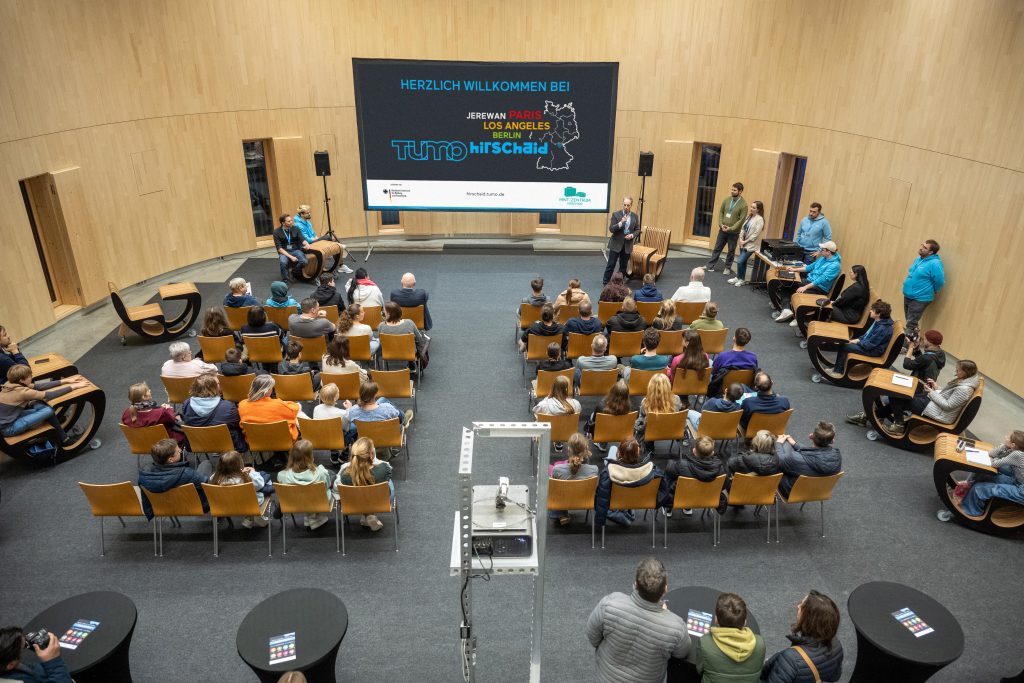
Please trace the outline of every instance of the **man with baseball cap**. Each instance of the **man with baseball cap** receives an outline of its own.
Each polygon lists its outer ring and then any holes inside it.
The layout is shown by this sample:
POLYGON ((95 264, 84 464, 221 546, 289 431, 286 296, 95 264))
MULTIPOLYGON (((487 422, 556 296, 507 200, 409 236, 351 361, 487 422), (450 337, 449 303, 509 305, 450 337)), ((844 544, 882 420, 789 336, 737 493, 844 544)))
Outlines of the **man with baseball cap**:
POLYGON ((816 293, 827 294, 841 271, 841 260, 836 243, 830 240, 819 244, 815 260, 808 265, 783 267, 778 270, 806 274, 806 279, 787 280, 779 278, 771 280, 768 284, 768 292, 772 307, 777 311, 771 315, 776 322, 786 322, 793 319, 794 314, 790 307, 783 307, 793 293, 816 293))

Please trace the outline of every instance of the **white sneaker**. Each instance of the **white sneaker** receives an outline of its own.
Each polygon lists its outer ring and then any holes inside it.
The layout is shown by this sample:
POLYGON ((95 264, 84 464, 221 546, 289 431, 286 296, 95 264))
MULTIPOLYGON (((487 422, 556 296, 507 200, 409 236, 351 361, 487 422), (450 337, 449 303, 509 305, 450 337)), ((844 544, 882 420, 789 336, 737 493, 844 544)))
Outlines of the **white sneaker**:
POLYGON ((269 520, 261 516, 256 517, 252 518, 255 526, 261 528, 266 528, 269 524, 269 520))
POLYGON ((790 327, 797 327, 798 325, 797 321, 794 318, 789 324, 790 327))
POLYGON ((354 272, 350 267, 344 264, 340 267, 339 271, 343 273, 350 274, 354 272))
POLYGON ((774 320, 779 323, 787 322, 792 319, 794 315, 793 311, 785 307, 774 320))
POLYGON ((740 287, 744 286, 748 284, 746 281, 738 279, 735 283, 734 287, 740 287))
POLYGON ((242 526, 249 529, 254 527, 253 517, 245 517, 242 521, 242 526))
POLYGON ((313 514, 315 515, 307 515, 305 523, 311 531, 319 528, 328 522, 328 519, 327 515, 313 514))
POLYGON ((685 509, 685 508, 682 510, 683 514, 688 516, 692 516, 694 510, 690 509, 685 509))
POLYGON ((366 526, 375 532, 381 530, 383 527, 383 523, 374 515, 369 515, 362 518, 360 522, 362 526, 366 526))
POLYGON ((727 280, 728 285, 729 284, 731 284, 735 285, 737 281, 738 283, 738 278, 734 277, 733 277, 727 280))

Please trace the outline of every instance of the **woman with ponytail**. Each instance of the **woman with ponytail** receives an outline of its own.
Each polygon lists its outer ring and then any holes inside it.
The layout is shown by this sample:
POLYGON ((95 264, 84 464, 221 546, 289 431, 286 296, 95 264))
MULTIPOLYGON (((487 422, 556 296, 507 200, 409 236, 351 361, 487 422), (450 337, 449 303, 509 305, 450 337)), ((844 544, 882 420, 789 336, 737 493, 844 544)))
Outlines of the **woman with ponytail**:
POLYGON ((353 278, 347 283, 347 299, 349 304, 357 303, 366 306, 379 306, 383 307, 384 303, 383 297, 381 292, 377 285, 369 277, 365 268, 358 268, 355 273, 353 278))
MULTIPOLYGON (((376 459, 375 447, 372 440, 366 437, 361 437, 354 442, 351 448, 351 458, 349 462, 343 465, 335 482, 335 487, 340 485, 351 486, 364 486, 377 484, 387 481, 391 490, 392 504, 394 500, 394 486, 392 480, 392 468, 390 464, 376 459)), ((375 532, 380 530, 383 526, 382 522, 374 515, 368 515, 361 518, 360 523, 375 532)))
MULTIPOLYGON (((587 463, 591 455, 589 439, 584 435, 578 432, 569 437, 567 460, 555 463, 550 470, 550 478, 564 480, 577 480, 590 478, 598 476, 599 470, 597 466, 587 463)), ((553 510, 549 512, 549 519, 557 520, 562 527, 571 523, 572 518, 568 510, 553 510)))
POLYGON ((581 281, 577 278, 572 278, 569 282, 566 290, 560 293, 557 297, 553 305, 554 311, 557 314, 560 307, 564 305, 574 305, 578 306, 583 303, 592 304, 589 295, 581 289, 581 281))

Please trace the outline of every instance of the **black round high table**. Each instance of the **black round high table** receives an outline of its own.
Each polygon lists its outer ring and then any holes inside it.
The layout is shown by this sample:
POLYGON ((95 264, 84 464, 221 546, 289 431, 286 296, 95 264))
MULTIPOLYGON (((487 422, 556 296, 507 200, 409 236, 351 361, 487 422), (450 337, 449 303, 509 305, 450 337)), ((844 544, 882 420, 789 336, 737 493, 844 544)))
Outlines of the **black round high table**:
MULTIPOLYGON (((32 619, 24 628, 26 633, 43 627, 59 639, 78 621, 90 621, 99 622, 93 631, 81 640, 76 649, 61 648, 60 653, 76 683, 120 681, 131 683, 129 651, 137 619, 137 609, 131 599, 121 593, 106 591, 99 591, 76 595, 51 606, 32 619)), ((27 651, 24 658, 28 661, 37 661, 33 652, 27 651)))
MULTIPOLYGON (((878 581, 866 583, 858 587, 850 594, 847 605, 849 615, 857 633, 857 660, 851 681, 897 680, 909 683, 926 680, 961 655, 964 647, 964 637, 962 629, 955 617, 941 604, 921 591, 898 583, 878 581), (917 636, 893 614, 909 608, 932 631, 917 636)), ((910 625, 920 632, 927 629, 917 621, 910 625)))
MULTIPOLYGON (((667 593, 664 599, 668 606, 669 610, 678 615, 686 622, 689 610, 696 610, 714 615, 717 599, 725 591, 703 586, 689 586, 676 589, 667 593)), ((699 683, 701 679, 695 665, 685 660, 670 658, 668 664, 667 683, 699 683)), ((758 622, 755 617, 748 610, 747 625, 755 634, 760 634, 758 622)), ((697 647, 696 638, 692 633, 693 647, 697 647)))
POLYGON ((316 588, 299 588, 285 591, 269 597, 251 610, 239 626, 236 642, 239 655, 264 683, 274 683, 286 671, 302 671, 310 683, 335 683, 335 662, 338 650, 348 628, 347 609, 340 599, 330 592, 316 588), (270 665, 270 639, 294 632, 295 659, 270 665))

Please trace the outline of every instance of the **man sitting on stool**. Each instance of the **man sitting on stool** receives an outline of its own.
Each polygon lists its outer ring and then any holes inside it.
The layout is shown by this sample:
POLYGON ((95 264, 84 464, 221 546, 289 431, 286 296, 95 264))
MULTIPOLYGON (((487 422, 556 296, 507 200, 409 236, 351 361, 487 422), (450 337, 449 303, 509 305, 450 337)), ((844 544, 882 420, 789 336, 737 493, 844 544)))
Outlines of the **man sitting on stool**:
POLYGON ((279 219, 279 227, 273 231, 273 237, 276 249, 279 255, 279 264, 281 280, 287 282, 292 282, 290 269, 296 266, 301 269, 305 267, 308 261, 303 251, 308 245, 299 228, 295 226, 293 217, 287 214, 280 214, 279 219))
MULTIPOLYGON (((311 210, 309 205, 304 204, 299 206, 295 215, 293 218, 295 226, 299 229, 304 239, 310 244, 325 239, 331 241, 331 237, 318 237, 312 225, 311 218, 311 210)), ((349 266, 342 264, 339 269, 343 273, 352 273, 353 271, 349 266)), ((346 253, 345 245, 341 243, 342 253, 346 253)))
POLYGON ((875 357, 881 357, 885 352, 893 335, 893 322, 891 318, 891 305, 880 299, 871 304, 869 314, 872 324, 862 337, 850 340, 838 351, 834 366, 834 374, 844 375, 848 353, 855 353, 875 357))
POLYGON ((788 322, 795 316, 790 306, 784 308, 784 302, 793 293, 814 293, 827 294, 841 271, 841 258, 838 253, 838 247, 832 240, 820 244, 816 260, 805 266, 794 266, 779 268, 780 272, 806 273, 807 279, 788 280, 777 278, 768 282, 768 292, 772 307, 777 311, 771 315, 776 322, 788 322))

